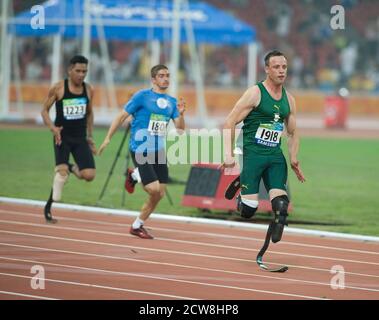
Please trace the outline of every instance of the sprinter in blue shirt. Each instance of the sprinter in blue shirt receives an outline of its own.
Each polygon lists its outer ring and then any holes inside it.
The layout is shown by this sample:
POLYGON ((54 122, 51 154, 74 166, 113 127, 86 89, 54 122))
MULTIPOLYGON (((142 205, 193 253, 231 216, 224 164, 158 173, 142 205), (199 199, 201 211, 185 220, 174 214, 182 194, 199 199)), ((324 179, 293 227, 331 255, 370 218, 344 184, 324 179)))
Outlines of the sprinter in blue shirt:
POLYGON ((173 119, 176 129, 185 130, 184 114, 185 110, 185 102, 181 99, 178 103, 175 98, 166 93, 169 86, 170 75, 168 68, 164 65, 156 65, 151 70, 151 74, 152 88, 138 91, 127 103, 124 108, 113 121, 103 142, 99 149, 99 156, 110 142, 113 135, 121 124, 131 115, 133 118, 131 125, 131 133, 129 147, 134 164, 138 168, 144 190, 148 193, 149 197, 142 207, 139 217, 135 220, 130 229, 131 234, 144 239, 153 239, 153 236, 144 228, 144 224, 159 202, 165 194, 166 185, 168 181, 168 170, 166 158, 165 143, 166 130, 169 120, 173 119))

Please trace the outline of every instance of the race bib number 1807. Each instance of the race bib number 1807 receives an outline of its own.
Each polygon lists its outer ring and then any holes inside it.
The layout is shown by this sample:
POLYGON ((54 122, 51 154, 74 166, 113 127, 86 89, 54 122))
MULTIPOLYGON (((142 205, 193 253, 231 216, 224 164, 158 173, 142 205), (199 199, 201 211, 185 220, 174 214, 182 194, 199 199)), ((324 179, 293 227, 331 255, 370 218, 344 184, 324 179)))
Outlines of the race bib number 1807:
POLYGON ((166 129, 168 122, 167 118, 163 115, 155 114, 151 114, 149 123, 148 130, 152 136, 153 135, 164 136, 166 133, 166 129))

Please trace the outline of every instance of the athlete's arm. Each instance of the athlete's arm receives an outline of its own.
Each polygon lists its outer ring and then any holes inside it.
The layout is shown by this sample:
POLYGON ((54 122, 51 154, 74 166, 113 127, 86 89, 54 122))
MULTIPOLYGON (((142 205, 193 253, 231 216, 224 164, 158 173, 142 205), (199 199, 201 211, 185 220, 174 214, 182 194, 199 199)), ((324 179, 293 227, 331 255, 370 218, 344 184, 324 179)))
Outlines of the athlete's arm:
POLYGON ((127 112, 123 109, 116 117, 112 122, 112 123, 105 138, 98 151, 98 155, 102 155, 101 154, 106 147, 110 142, 113 135, 115 133, 119 126, 121 126, 124 121, 128 118, 129 114, 128 112, 127 112))
POLYGON ((50 129, 53 134, 55 138, 55 143, 58 145, 62 144, 61 143, 61 135, 60 133, 63 128, 64 127, 56 127, 50 118, 49 113, 49 111, 54 103, 58 100, 59 89, 61 88, 62 84, 63 83, 57 83, 50 88, 48 92, 48 95, 43 104, 41 114, 43 121, 48 128, 50 129))
POLYGON ((133 116, 131 115, 129 115, 124 122, 125 129, 128 130, 129 130, 129 126, 130 127, 133 120, 133 116))
POLYGON ((93 102, 94 91, 92 87, 93 86, 88 85, 87 90, 89 94, 89 100, 87 106, 87 140, 93 154, 97 153, 96 147, 93 138, 93 130, 94 120, 93 107, 92 100, 93 102))
POLYGON ((259 87, 256 85, 246 90, 227 117, 223 127, 224 131, 224 150, 225 158, 224 162, 222 166, 226 168, 230 167, 234 167, 235 163, 234 154, 233 152, 235 139, 235 128, 237 124, 244 120, 251 111, 257 106, 258 106, 261 98, 259 87))
POLYGON ((298 132, 296 126, 296 107, 295 100, 292 95, 287 92, 288 97, 290 105, 290 114, 285 120, 287 131, 288 140, 287 140, 290 163, 291 167, 295 173, 297 177, 300 182, 304 182, 305 178, 300 168, 299 160, 297 160, 297 156, 299 149, 299 144, 300 144, 298 132))
POLYGON ((185 129, 184 113, 186 109, 186 104, 183 98, 180 98, 178 103, 177 106, 179 114, 179 117, 173 119, 176 129, 180 129, 178 131, 179 133, 183 133, 185 129))

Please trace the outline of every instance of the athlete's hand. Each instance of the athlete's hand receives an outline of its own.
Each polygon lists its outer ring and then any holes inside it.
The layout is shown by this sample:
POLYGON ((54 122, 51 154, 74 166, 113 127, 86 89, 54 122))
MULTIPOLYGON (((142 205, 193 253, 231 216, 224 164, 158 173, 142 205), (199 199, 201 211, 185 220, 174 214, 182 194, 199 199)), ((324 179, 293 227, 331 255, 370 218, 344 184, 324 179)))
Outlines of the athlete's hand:
POLYGON ((234 157, 230 156, 227 156, 224 161, 219 167, 219 169, 225 170, 223 172, 224 175, 239 175, 241 170, 239 165, 236 161, 234 157))
POLYGON ((224 162, 218 167, 221 169, 230 168, 234 168, 236 164, 236 161, 234 157, 230 156, 229 156, 227 157, 226 157, 224 162))
POLYGON ((101 155, 103 151, 107 146, 110 142, 110 139, 109 138, 105 138, 103 142, 99 148, 97 154, 100 156, 101 155))
POLYGON ((178 103, 177 106, 178 110, 180 115, 183 115, 186 109, 186 104, 183 98, 180 98, 178 103))
POLYGON ((93 138, 89 137, 88 136, 87 141, 88 143, 90 148, 93 155, 96 155, 97 153, 96 145, 95 144, 93 138))
POLYGON ((60 127, 58 127, 54 126, 51 131, 52 131, 54 136, 55 142, 56 145, 60 146, 62 141, 61 136, 61 132, 63 128, 62 126, 60 127))
POLYGON ((291 160, 291 167, 300 182, 305 182, 305 179, 304 174, 303 174, 301 169, 300 168, 299 161, 295 159, 293 160, 291 160))

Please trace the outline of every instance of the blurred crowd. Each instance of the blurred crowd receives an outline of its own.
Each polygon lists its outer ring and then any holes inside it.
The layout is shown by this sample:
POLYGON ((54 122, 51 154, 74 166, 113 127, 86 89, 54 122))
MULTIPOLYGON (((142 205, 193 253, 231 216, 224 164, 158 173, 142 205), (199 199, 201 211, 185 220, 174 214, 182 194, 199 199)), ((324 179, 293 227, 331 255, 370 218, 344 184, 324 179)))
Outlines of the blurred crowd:
MULTIPOLYGON (((323 90, 333 89, 339 87, 347 87, 353 90, 374 91, 379 92, 379 2, 375 0, 286 0, 282 1, 270 0, 263 1, 257 0, 228 0, 222 1, 208 0, 208 2, 225 10, 256 28, 259 44, 260 62, 266 52, 274 47, 283 51, 289 57, 291 86, 297 88, 317 88, 323 90), (331 7, 337 4, 342 5, 345 10, 345 30, 332 30, 330 23, 332 16, 331 7)), ((259 73, 263 76, 263 64, 259 64, 259 73)))
MULTIPOLYGON (((345 30, 333 30, 330 25, 331 9, 336 1, 328 0, 265 0, 207 0, 206 2, 226 11, 257 29, 258 49, 258 80, 264 78, 263 58, 267 51, 275 48, 285 52, 289 61, 289 86, 293 88, 329 90, 344 87, 354 91, 379 92, 379 2, 375 0, 341 0, 336 2, 345 8, 345 30)), ((247 47, 239 47, 202 45, 199 49, 206 86, 243 87, 247 86, 247 47)), ((116 83, 138 83, 146 80, 149 74, 150 60, 150 48, 148 43, 109 41, 108 46, 110 58, 110 65, 105 65, 113 70, 116 83)), ((49 80, 51 73, 51 56, 52 40, 48 38, 18 38, 16 43, 18 57, 20 64, 20 77, 22 81, 49 80)), ((91 82, 105 81, 99 42, 93 41, 91 49, 91 82)), ((179 78, 182 84, 193 84, 192 69, 188 46, 182 44, 179 78)), ((74 54, 81 51, 81 39, 64 39, 62 56, 65 62, 74 54)), ((169 45, 162 44, 160 61, 167 63, 169 56, 169 45)), ((62 70, 67 66, 63 65, 62 70)))

